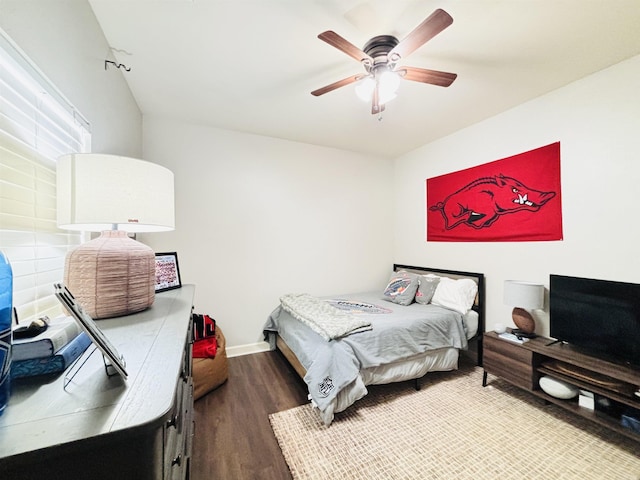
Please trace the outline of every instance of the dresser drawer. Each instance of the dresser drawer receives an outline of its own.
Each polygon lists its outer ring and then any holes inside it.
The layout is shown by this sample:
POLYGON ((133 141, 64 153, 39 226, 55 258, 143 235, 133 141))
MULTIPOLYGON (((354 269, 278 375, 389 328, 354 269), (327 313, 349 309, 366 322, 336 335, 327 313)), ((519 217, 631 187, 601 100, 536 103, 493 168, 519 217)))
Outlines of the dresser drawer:
POLYGON ((189 477, 189 467, 192 443, 193 423, 193 387, 191 373, 191 343, 187 342, 185 349, 186 354, 183 359, 181 376, 177 384, 172 412, 164 427, 164 480, 183 480, 189 477))
POLYGON ((181 410, 182 394, 182 382, 179 382, 179 386, 176 395, 173 408, 169 417, 164 426, 164 449, 163 453, 164 463, 163 469, 164 473, 163 478, 166 480, 173 478, 172 473, 175 469, 174 465, 182 450, 180 442, 180 431, 182 427, 183 417, 181 410))
POLYGON ((522 345, 499 339, 494 336, 484 335, 483 367, 486 372, 499 376, 519 387, 529 390, 536 388, 538 380, 538 374, 534 366, 536 361, 534 352, 522 346, 522 345))
POLYGON ((522 347, 522 345, 490 336, 485 336, 483 342, 483 348, 496 354, 510 358, 512 361, 531 365, 533 356, 533 352, 527 349, 522 347))

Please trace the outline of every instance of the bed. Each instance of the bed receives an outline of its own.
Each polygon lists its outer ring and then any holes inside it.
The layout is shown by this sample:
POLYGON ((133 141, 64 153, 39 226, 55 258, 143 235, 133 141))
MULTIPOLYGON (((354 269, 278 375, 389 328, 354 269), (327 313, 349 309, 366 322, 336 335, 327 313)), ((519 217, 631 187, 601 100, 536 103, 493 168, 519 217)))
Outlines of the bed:
POLYGON ((281 297, 281 302, 269 316, 264 327, 264 334, 272 350, 279 350, 308 385, 310 399, 326 426, 332 422, 335 414, 346 409, 367 394, 367 385, 414 380, 418 389, 420 378, 432 371, 449 371, 457 369, 460 352, 473 352, 473 358, 480 366, 482 355, 482 335, 484 331, 484 274, 395 264, 389 283, 378 291, 334 296, 320 299, 304 294, 286 294, 281 297))

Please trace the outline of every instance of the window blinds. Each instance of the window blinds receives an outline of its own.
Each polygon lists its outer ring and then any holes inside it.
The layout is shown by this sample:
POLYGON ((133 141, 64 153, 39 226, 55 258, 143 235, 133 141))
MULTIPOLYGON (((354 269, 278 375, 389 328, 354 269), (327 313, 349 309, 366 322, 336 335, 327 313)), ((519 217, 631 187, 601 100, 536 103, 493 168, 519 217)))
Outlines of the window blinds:
POLYGON ((10 260, 14 276, 14 302, 21 324, 43 315, 57 316, 61 311, 53 290, 53 283, 62 280, 66 253, 82 241, 79 233, 60 230, 56 226, 56 184, 55 159, 65 153, 90 151, 90 125, 0 29, 0 247, 10 260))

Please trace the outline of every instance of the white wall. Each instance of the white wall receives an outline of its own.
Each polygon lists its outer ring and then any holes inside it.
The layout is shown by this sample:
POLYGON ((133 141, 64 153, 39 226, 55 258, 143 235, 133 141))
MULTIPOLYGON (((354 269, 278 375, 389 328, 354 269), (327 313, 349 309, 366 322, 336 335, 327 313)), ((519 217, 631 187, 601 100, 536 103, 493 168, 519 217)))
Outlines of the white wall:
MULTIPOLYGON (((549 273, 626 281, 640 283, 640 258, 638 251, 640 236, 637 208, 640 182, 640 55, 416 150, 395 161, 395 233, 394 262, 482 272, 486 275, 487 311, 487 329, 497 323, 511 324, 510 308, 502 303, 504 279, 518 279, 544 283, 548 290, 549 273), (512 243, 450 243, 425 241, 425 179, 503 158, 551 143, 561 141, 561 168, 564 241, 512 243)), ((535 311, 538 333, 549 334, 548 305, 544 311, 535 311)))
POLYGON ((293 292, 327 295, 381 288, 392 269, 392 162, 339 150, 171 121, 166 119, 145 116, 143 132, 144 158, 171 168, 175 176, 176 202, 176 231, 144 235, 143 241, 157 251, 177 251, 183 283, 196 283, 195 311, 212 315, 219 323, 230 347, 255 344, 262 340, 262 327, 282 294, 293 292))
POLYGON ((142 116, 136 103, 120 70, 104 69, 104 60, 114 58, 87 0, 0 0, 0 27, 9 35, 61 92, 90 122, 92 133, 92 151, 99 153, 108 153, 140 158, 142 151, 142 116))
MULTIPOLYGON (((320 295, 375 288, 385 281, 391 262, 484 272, 487 278, 488 327, 509 320, 510 308, 502 304, 502 282, 508 278, 548 283, 548 273, 553 273, 640 282, 640 261, 636 249, 640 235, 635 211, 640 165, 640 57, 634 58, 419 149, 392 162, 342 151, 148 118, 144 118, 144 141, 141 115, 120 70, 103 69, 110 50, 86 0, 0 0, 0 25, 92 123, 94 151, 143 158, 167 165, 176 175, 176 232, 148 235, 148 243, 157 250, 177 250, 185 282, 197 284, 196 309, 216 316, 233 347, 258 341, 264 319, 282 293, 301 290, 320 295), (424 179, 524 152, 555 141, 561 141, 564 242, 430 244, 425 241, 424 179)), ((539 310, 540 333, 548 333, 548 314, 539 310)))

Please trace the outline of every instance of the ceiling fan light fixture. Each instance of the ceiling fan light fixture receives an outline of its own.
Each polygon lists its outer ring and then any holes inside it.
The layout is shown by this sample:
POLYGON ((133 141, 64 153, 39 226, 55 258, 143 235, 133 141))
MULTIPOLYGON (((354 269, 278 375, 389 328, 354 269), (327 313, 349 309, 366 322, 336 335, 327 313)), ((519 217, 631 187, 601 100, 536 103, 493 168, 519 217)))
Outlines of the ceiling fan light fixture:
POLYGON ((372 98, 375 85, 375 79, 371 76, 367 76, 356 84, 355 89, 356 94, 358 98, 365 102, 370 102, 372 98))
POLYGON ((386 103, 396 98, 401 79, 445 87, 449 87, 458 75, 451 73, 406 66, 397 69, 395 65, 452 24, 453 19, 447 12, 438 8, 419 25, 400 41, 393 35, 379 35, 370 39, 361 50, 331 29, 318 35, 319 39, 336 48, 361 63, 367 75, 353 75, 311 92, 313 96, 320 96, 341 87, 354 83, 357 96, 362 100, 371 103, 371 114, 381 114, 386 103))
POLYGON ((356 94, 363 102, 371 102, 373 97, 374 91, 377 82, 378 87, 379 103, 382 105, 396 98, 398 89, 400 84, 400 76, 396 73, 390 70, 386 70, 381 72, 376 72, 375 77, 371 76, 367 76, 358 82, 355 88, 356 94))
POLYGON ((393 100, 397 97, 397 93, 381 92, 379 96, 379 103, 380 105, 384 105, 393 100))
POLYGON ((389 70, 384 70, 378 78, 379 98, 379 103, 384 104, 396 98, 398 89, 400 84, 400 76, 396 73, 389 70))

